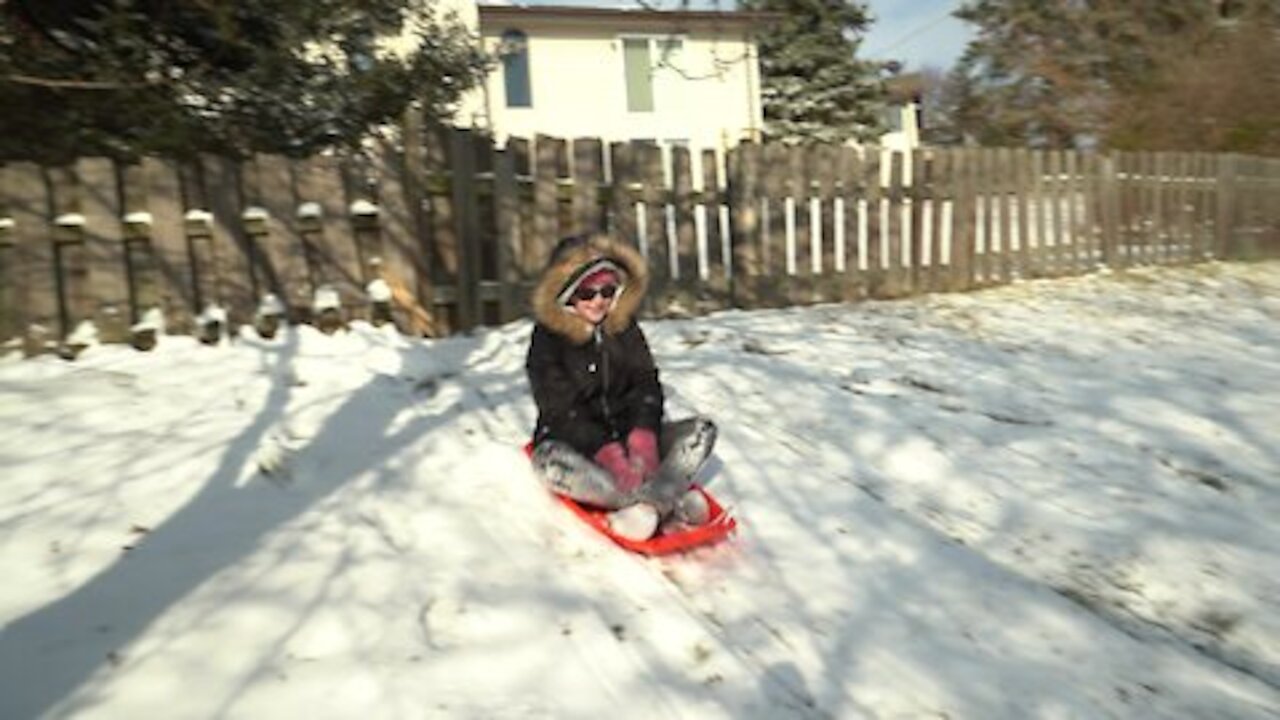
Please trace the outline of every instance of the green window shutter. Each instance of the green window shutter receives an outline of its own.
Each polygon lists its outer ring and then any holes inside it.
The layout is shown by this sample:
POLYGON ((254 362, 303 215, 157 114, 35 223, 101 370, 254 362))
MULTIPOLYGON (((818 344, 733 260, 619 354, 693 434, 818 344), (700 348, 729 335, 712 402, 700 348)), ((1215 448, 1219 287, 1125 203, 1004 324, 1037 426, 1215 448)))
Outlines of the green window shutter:
POLYGON ((503 53, 502 58, 505 95, 507 107, 516 108, 527 108, 532 106, 528 43, 526 34, 518 30, 508 30, 502 34, 503 53))
POLYGON ((653 81, 650 60, 650 44, 648 39, 623 39, 625 75, 627 95, 627 110, 633 112, 653 112, 654 106, 653 81))

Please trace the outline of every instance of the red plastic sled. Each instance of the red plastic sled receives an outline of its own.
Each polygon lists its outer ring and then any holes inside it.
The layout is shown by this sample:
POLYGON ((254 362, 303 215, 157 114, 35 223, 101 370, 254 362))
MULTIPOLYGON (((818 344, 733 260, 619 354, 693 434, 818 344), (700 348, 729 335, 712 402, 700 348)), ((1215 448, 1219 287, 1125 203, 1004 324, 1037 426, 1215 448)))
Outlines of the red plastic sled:
MULTIPOLYGON (((606 511, 582 505, 568 497, 556 494, 557 499, 582 520, 618 545, 632 552, 652 556, 681 552, 720 541, 736 529, 736 520, 702 487, 696 484, 690 487, 701 493, 707 500, 711 516, 706 523, 671 533, 659 534, 647 540, 637 541, 615 535, 607 523, 606 511)), ((527 457, 532 455, 532 443, 524 445, 524 451, 527 457)))

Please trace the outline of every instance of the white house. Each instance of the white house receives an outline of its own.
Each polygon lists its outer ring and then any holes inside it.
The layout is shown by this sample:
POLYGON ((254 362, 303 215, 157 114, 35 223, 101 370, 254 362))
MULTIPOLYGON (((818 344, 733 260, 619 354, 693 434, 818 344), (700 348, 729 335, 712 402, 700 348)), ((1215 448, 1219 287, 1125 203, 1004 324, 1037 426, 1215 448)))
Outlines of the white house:
POLYGON ((527 137, 540 133, 563 137, 598 137, 606 141, 650 140, 664 146, 685 145, 702 148, 727 148, 744 139, 758 139, 763 125, 757 49, 751 35, 769 16, 760 13, 541 6, 479 5, 478 30, 485 48, 499 57, 499 64, 483 86, 464 101, 458 120, 463 124, 489 130, 499 142, 512 135, 527 137))

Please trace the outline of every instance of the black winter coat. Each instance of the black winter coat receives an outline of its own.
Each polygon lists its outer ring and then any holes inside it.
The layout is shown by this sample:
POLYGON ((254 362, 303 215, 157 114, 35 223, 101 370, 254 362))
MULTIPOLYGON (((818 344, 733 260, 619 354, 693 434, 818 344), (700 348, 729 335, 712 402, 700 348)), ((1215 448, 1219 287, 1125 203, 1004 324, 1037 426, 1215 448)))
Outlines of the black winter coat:
POLYGON ((630 430, 641 426, 659 432, 663 411, 663 394, 655 364, 646 340, 635 319, 648 286, 648 265, 634 247, 603 235, 566 238, 554 250, 531 296, 535 324, 525 365, 538 411, 538 419, 534 434, 534 444, 550 439, 563 441, 590 458, 607 442, 625 439, 630 430), (596 327, 566 309, 563 298, 586 271, 604 259, 614 264, 620 273, 621 287, 606 318, 596 327))
POLYGON ((588 457, 592 457, 600 447, 611 441, 624 441, 630 430, 640 427, 659 432, 663 411, 663 394, 658 372, 645 337, 639 326, 633 321, 620 333, 613 335, 598 329, 587 343, 577 344, 539 324, 535 325, 526 362, 526 368, 539 414, 534 436, 535 444, 548 439, 563 441, 588 457))

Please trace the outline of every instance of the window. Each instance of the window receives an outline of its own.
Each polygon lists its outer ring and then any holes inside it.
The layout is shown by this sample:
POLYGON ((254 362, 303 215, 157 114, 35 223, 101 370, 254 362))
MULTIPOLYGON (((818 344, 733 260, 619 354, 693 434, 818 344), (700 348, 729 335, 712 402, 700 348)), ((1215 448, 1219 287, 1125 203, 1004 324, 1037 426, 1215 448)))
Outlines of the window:
POLYGON ((892 104, 884 109, 882 116, 884 126, 887 132, 901 132, 903 129, 903 106, 896 104, 892 104))
POLYGON ((528 108, 532 106, 527 35, 520 30, 507 30, 502 35, 500 53, 502 60, 506 102, 507 107, 516 108, 528 108))
POLYGON ((673 101, 670 95, 676 88, 670 79, 662 81, 663 69, 679 72, 679 62, 684 43, 681 38, 669 36, 654 37, 627 37, 622 39, 625 78, 627 95, 627 109, 631 112, 654 112, 656 104, 655 98, 659 96, 665 98, 663 102, 673 101))
POLYGON ((654 108, 653 75, 650 60, 650 42, 648 38, 629 38, 623 40, 624 64, 627 100, 627 109, 631 112, 652 112, 654 108))

